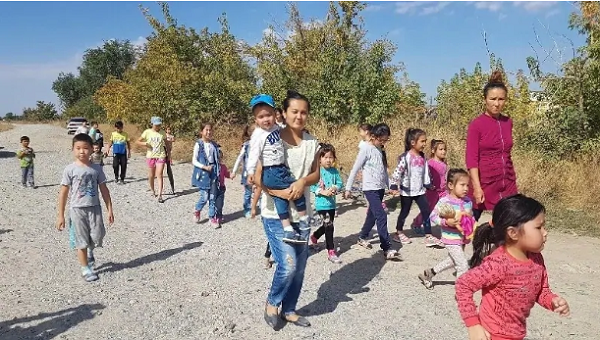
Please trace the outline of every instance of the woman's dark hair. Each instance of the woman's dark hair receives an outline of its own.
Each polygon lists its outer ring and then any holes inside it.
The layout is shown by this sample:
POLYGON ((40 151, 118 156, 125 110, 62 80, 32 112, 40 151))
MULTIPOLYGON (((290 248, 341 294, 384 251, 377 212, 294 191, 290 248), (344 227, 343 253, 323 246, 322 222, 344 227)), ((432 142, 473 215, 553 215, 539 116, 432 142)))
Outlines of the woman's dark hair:
POLYGON ((412 147, 412 142, 417 141, 420 136, 425 135, 427 134, 424 130, 417 128, 409 128, 406 130, 405 137, 405 151, 409 151, 412 147))
POLYGON ((437 148, 439 145, 443 145, 447 144, 442 140, 438 139, 432 139, 431 144, 431 153, 430 158, 433 158, 435 155, 436 150, 437 152, 437 148))
POLYGON ((245 143, 246 141, 250 140, 251 136, 250 133, 251 125, 247 124, 244 128, 243 130, 242 139, 242 143, 245 143))
POLYGON ((521 228, 522 225, 534 219, 541 213, 545 212, 545 208, 541 203, 534 199, 521 194, 517 194, 500 200, 493 210, 492 219, 490 223, 485 223, 477 227, 473 240, 473 255, 469 263, 471 268, 480 265, 485 257, 498 247, 506 243, 507 235, 507 231, 509 227, 521 228))
POLYGON ((492 73, 488 82, 484 87, 483 90, 484 98, 487 98, 488 93, 490 89, 498 88, 503 89, 507 94, 508 92, 507 88, 503 81, 503 77, 501 71, 497 70, 492 73))
POLYGON ((468 178, 469 178, 469 174, 466 170, 458 168, 453 168, 448 171, 447 176, 447 183, 451 183, 455 185, 459 178, 466 176, 468 178))
POLYGON ((334 146, 330 144, 326 143, 319 143, 319 159, 320 159, 326 155, 327 153, 331 152, 335 160, 336 159, 337 159, 336 155, 336 151, 334 146))
POLYGON ((291 100, 302 100, 306 102, 308 107, 309 112, 311 107, 309 101, 307 97, 293 90, 288 90, 287 93, 286 97, 283 101, 282 108, 283 106, 283 111, 287 111, 290 105, 291 100))
MULTIPOLYGON (((388 125, 384 123, 380 123, 371 127, 369 131, 372 138, 376 138, 387 137, 391 136, 391 131, 388 125)), ((382 160, 387 172, 388 163, 387 160, 387 155, 382 145, 381 151, 382 153, 382 160)))
POLYGON ((365 123, 361 124, 358 127, 359 130, 367 131, 368 132, 372 129, 372 125, 365 123))

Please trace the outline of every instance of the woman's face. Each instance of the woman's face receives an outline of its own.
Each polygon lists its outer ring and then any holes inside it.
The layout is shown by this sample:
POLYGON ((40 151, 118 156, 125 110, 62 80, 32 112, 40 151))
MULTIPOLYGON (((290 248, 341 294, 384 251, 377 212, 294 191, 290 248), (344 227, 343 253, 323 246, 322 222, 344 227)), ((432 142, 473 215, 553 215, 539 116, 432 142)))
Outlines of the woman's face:
POLYGON ((487 97, 485 99, 485 105, 487 113, 493 116, 498 116, 502 111, 505 105, 506 101, 507 94, 505 90, 501 88, 493 88, 488 91, 487 97))
POLYGON ((285 120, 286 125, 295 130, 300 131, 306 127, 308 115, 308 104, 306 101, 298 99, 291 99, 285 114, 286 122, 285 120))

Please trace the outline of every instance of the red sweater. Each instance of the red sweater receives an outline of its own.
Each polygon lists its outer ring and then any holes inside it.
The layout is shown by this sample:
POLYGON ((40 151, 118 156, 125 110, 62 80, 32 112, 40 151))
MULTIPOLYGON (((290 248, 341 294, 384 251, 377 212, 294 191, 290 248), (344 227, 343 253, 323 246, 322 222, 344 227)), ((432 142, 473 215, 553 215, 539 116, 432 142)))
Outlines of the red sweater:
POLYGON ((501 198, 517 194, 516 177, 511 156, 513 143, 512 134, 512 120, 504 115, 496 119, 484 113, 472 120, 468 127, 466 146, 466 165, 468 169, 478 168, 481 186, 485 196, 485 202, 478 206, 474 206, 475 209, 492 210, 501 198))
POLYGON ((511 256, 504 247, 500 247, 484 259, 481 265, 470 270, 461 276, 456 282, 456 299, 458 303, 458 308, 465 325, 469 327, 480 324, 492 335, 492 340, 522 340, 526 335, 526 319, 536 302, 547 309, 552 310, 552 300, 556 295, 551 292, 548 282, 547 274, 542 255, 538 253, 531 253, 528 260, 522 261, 511 256), (482 289, 482 298, 478 313, 473 297, 474 293, 482 289))

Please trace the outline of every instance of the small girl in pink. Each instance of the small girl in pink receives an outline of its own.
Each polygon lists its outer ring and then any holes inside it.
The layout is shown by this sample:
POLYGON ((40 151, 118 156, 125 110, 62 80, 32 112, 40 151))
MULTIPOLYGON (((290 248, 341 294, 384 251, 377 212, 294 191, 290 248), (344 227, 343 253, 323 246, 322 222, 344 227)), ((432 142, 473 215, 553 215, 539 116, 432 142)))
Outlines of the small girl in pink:
POLYGON ((493 211, 492 221, 479 226, 476 230, 473 242, 473 255, 470 262, 471 268, 456 281, 456 298, 460 314, 468 330, 469 340, 522 340, 526 335, 526 320, 536 302, 543 307, 564 316, 570 316, 570 309, 566 300, 556 295, 550 290, 546 268, 541 252, 547 239, 547 232, 545 228, 545 207, 534 199, 519 194, 504 198, 498 202, 493 211), (482 290, 482 297, 478 312, 473 296, 478 290, 482 290))
MULTIPOLYGON (((447 195, 446 175, 448 168, 446 162, 446 145, 443 140, 433 139, 431 142, 431 151, 430 158, 427 162, 433 186, 433 190, 429 190, 425 193, 431 212, 433 210, 440 198, 441 198, 447 195)), ((423 226, 422 228, 423 219, 421 213, 412 221, 412 229, 418 234, 423 234, 423 226)))

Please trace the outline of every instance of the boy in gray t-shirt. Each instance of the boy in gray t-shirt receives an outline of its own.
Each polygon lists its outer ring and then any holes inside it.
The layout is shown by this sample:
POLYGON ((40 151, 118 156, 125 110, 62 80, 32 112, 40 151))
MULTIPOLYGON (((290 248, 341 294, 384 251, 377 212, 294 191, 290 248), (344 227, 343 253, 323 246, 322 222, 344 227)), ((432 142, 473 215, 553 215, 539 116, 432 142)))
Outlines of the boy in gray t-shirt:
POLYGON ((73 151, 76 161, 64 169, 59 196, 57 228, 60 232, 65 226, 65 210, 67 199, 70 195, 69 204, 69 236, 72 249, 77 249, 77 255, 82 268, 82 274, 85 280, 89 282, 97 280, 98 276, 92 270, 95 260, 93 254, 93 249, 102 246, 102 242, 106 232, 103 221, 99 195, 101 193, 107 209, 109 224, 113 223, 114 219, 110 194, 106 185, 106 178, 101 166, 90 163, 90 155, 92 151, 92 140, 89 135, 79 134, 73 138, 73 151))

